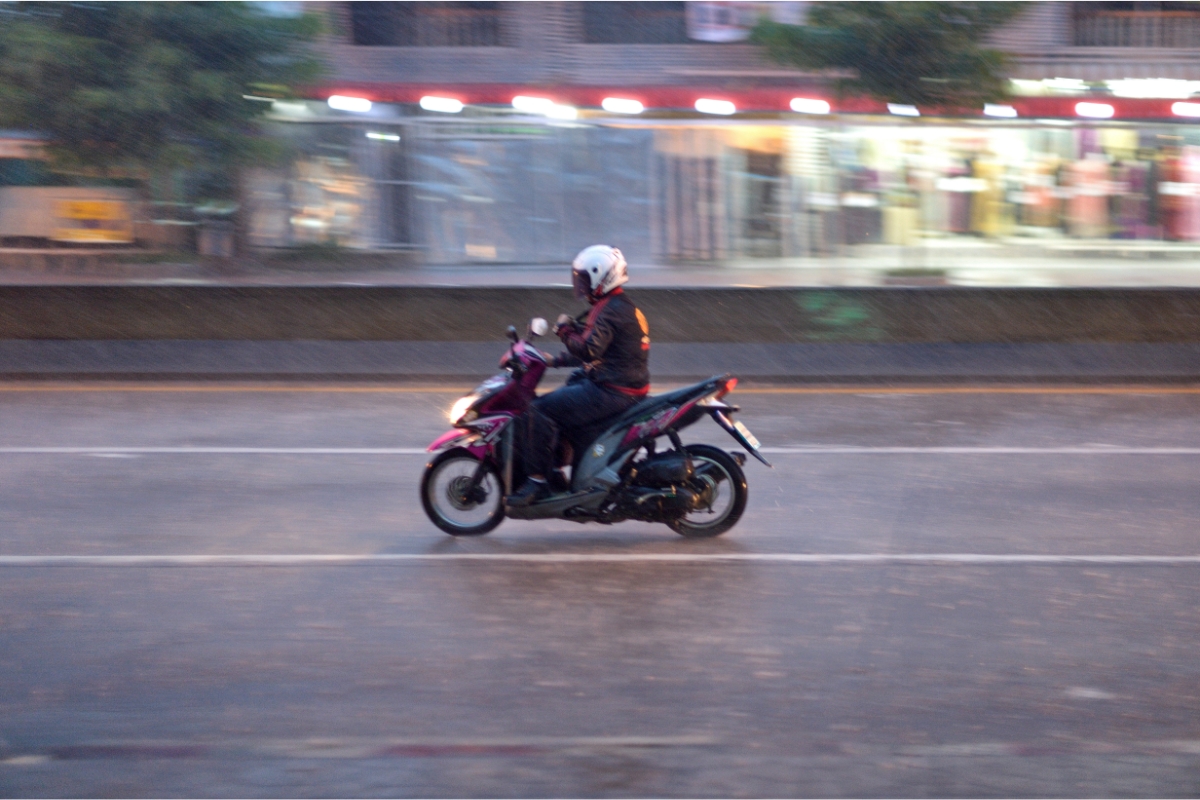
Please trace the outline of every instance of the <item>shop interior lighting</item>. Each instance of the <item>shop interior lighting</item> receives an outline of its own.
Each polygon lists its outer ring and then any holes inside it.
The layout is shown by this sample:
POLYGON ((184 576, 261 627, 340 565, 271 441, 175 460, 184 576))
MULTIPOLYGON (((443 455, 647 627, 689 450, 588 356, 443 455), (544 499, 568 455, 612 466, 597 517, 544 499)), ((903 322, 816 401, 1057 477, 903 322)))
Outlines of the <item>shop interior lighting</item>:
POLYGON ((1200 91, 1200 81, 1192 81, 1177 79, 1153 78, 1155 79, 1126 79, 1105 81, 1110 93, 1118 97, 1141 98, 1186 99, 1200 91))
POLYGON ((1089 85, 1086 81, 1075 78, 1068 78, 1057 77, 1038 80, 1016 79, 1009 81, 1014 94, 1025 96, 1068 96, 1086 94, 1089 90, 1089 85))
POLYGON ((1049 89, 1069 92, 1076 91, 1086 91, 1088 87, 1086 82, 1081 79, 1056 77, 1041 80, 1043 86, 1049 89))
POLYGON ((396 134, 376 132, 374 131, 370 131, 366 133, 366 138, 374 140, 397 142, 402 138, 396 134))
POLYGON ((605 97, 601 103, 601 107, 606 111, 611 113, 628 114, 641 114, 644 110, 644 105, 639 101, 631 99, 610 97, 605 97))
POLYGON ((737 112, 735 104, 731 101, 706 98, 701 98, 696 100, 694 106, 696 110, 702 113, 718 115, 731 115, 737 112))
POLYGON ((1187 117, 1200 117, 1200 103, 1192 102, 1176 102, 1172 104, 1172 113, 1178 116, 1187 117))
POLYGON ((519 95, 512 98, 512 107, 516 110, 526 113, 539 114, 548 114, 555 104, 553 100, 546 98, 519 95))
POLYGON ((273 100, 271 108, 271 112, 277 115, 297 119, 304 118, 312 116, 312 112, 307 102, 301 101, 295 101, 273 100))
POLYGON ((464 107, 463 103, 457 99, 437 96, 422 96, 419 101, 420 107, 425 110, 443 113, 458 113, 462 111, 464 107))
POLYGON ((569 105, 557 104, 553 104, 543 113, 548 117, 555 119, 566 120, 575 120, 578 116, 578 110, 574 107, 569 105))
POLYGON ((920 113, 917 107, 911 105, 890 103, 886 105, 889 113, 900 116, 919 117, 920 113))
POLYGON ((829 114, 831 110, 830 104, 826 101, 818 99, 804 98, 793 98, 790 102, 790 106, 792 110, 799 113, 812 114, 829 114))
POLYGON ((1113 106, 1107 103, 1085 102, 1080 102, 1075 105, 1075 112, 1077 116, 1092 118, 1104 119, 1113 117, 1115 110, 1113 106))
POLYGON ((371 101, 365 98, 337 95, 332 95, 326 100, 329 107, 337 110, 361 113, 366 113, 371 111, 373 105, 371 101))
POLYGON ((1018 117, 1018 112, 1013 106, 1000 104, 985 104, 983 112, 985 116, 1008 118, 1014 118, 1018 117))

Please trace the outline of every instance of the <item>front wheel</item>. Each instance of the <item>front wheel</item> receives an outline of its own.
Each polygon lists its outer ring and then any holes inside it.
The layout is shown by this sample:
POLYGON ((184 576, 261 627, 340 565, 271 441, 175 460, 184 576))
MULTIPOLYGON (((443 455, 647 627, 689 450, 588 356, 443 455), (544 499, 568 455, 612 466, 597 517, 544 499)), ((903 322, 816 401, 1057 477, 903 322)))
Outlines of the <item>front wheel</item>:
POLYGON ((502 483, 496 468, 489 462, 482 463, 483 473, 477 485, 472 489, 473 478, 481 465, 481 461, 465 449, 455 448, 439 454, 426 467, 421 484, 420 491, 423 508, 429 518, 438 528, 451 535, 483 535, 494 529, 504 519, 502 483))
POLYGON ((748 496, 748 488, 744 473, 732 456, 717 447, 705 445, 689 445, 684 448, 691 458, 696 473, 687 486, 700 495, 701 502, 698 508, 668 523, 674 531, 687 538, 708 538, 720 535, 734 526, 744 512, 748 496))

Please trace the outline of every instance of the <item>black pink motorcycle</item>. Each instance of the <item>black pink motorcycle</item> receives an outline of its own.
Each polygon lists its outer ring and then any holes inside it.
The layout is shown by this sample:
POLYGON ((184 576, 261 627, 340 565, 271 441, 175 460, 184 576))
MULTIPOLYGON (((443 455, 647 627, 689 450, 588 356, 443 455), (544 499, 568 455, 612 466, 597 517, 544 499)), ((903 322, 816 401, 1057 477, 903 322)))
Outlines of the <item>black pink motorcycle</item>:
POLYGON ((742 468, 747 455, 701 444, 683 445, 677 432, 708 415, 761 463, 771 466, 759 452, 759 442, 742 423, 731 419, 738 408, 723 401, 738 379, 724 374, 666 394, 649 397, 627 411, 586 428, 564 432, 558 449, 562 469, 548 477, 555 494, 543 501, 525 507, 507 507, 503 499, 525 480, 520 440, 522 425, 512 424, 528 407, 548 366, 547 357, 528 341, 547 332, 547 321, 536 317, 522 340, 512 326, 507 330, 512 343, 500 361, 502 371, 453 404, 449 417, 454 428, 438 438, 426 449, 435 454, 426 467, 419 489, 424 510, 434 524, 451 535, 478 535, 490 532, 507 516, 519 519, 557 519, 608 524, 629 520, 662 522, 684 537, 716 537, 734 526, 745 510, 748 488, 742 468), (670 447, 658 449, 664 437, 670 447))

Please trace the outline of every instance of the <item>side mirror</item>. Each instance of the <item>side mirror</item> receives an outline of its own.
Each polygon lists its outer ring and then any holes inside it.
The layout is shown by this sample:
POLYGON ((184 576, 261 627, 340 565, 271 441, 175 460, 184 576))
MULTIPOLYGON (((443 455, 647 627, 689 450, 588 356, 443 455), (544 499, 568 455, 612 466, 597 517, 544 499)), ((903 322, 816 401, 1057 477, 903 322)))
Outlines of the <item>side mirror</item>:
POLYGON ((511 325, 507 327, 506 335, 514 344, 519 340, 519 336, 515 327, 511 325))
POLYGON ((532 319, 529 324, 529 330, 531 335, 536 336, 544 336, 547 332, 549 328, 548 322, 543 318, 538 317, 532 319))

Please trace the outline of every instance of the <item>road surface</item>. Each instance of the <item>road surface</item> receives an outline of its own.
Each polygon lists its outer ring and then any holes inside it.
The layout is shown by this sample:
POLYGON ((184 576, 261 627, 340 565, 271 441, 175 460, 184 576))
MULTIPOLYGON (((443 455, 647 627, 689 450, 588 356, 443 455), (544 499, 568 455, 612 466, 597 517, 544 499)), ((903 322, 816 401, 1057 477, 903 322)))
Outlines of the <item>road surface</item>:
MULTIPOLYGON (((489 796, 1197 796, 1200 779, 1200 389, 1111 388, 753 389, 734 395, 776 469, 749 462, 750 506, 740 525, 716 541, 685 541, 662 526, 507 522, 487 537, 453 540, 424 520, 416 496, 424 445, 444 429, 444 411, 458 394, 443 387, 209 384, 8 384, 0 387, 0 796, 48 796, 489 796)), ((704 422, 685 439, 723 443, 724 433, 704 422)))

